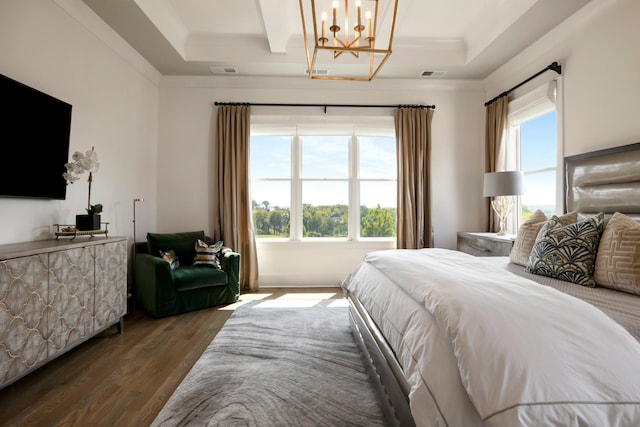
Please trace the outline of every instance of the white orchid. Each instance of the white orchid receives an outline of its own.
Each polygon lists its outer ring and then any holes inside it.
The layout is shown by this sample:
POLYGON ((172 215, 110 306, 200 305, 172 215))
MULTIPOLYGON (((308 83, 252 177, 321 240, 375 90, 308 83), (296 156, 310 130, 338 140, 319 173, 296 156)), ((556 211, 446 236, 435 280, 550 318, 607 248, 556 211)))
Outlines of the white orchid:
POLYGON ((92 175, 99 170, 98 156, 93 147, 84 154, 78 151, 74 152, 72 156, 72 162, 66 163, 65 166, 68 171, 62 174, 68 185, 80 179, 80 175, 86 172, 89 172, 88 180, 88 204, 87 211, 92 213, 91 196, 92 175))

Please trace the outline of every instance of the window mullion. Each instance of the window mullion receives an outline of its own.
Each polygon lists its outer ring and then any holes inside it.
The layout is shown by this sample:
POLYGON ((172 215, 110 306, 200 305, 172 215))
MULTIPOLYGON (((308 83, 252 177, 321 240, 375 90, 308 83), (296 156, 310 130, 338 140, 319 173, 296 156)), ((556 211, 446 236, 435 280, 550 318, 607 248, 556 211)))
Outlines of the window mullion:
POLYGON ((349 149, 349 210, 348 239, 351 240, 358 240, 360 224, 359 193, 359 175, 358 171, 359 157, 359 142, 358 137, 353 133, 350 138, 349 149))
POLYGON ((297 134, 292 137, 291 158, 291 200, 290 223, 290 240, 295 241, 300 241, 302 237, 302 195, 301 172, 301 147, 300 138, 297 134))
MULTIPOLYGON (((514 208, 509 218, 507 218, 507 230, 512 232, 519 227, 519 219, 522 215, 522 201, 520 196, 515 196, 514 208)), ((513 169, 522 171, 521 160, 521 141, 520 124, 519 124, 512 127, 514 140, 515 152, 515 159, 511 159, 515 165, 513 169)))

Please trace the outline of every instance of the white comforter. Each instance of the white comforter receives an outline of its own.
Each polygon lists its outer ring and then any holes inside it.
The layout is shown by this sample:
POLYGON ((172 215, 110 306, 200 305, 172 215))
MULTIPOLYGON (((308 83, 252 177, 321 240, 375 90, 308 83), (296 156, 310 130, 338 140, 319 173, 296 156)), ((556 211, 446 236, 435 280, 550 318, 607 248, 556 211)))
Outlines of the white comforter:
POLYGON ((396 354, 411 385, 410 406, 417 426, 640 426, 640 344, 625 330, 595 307, 576 298, 484 263, 480 259, 460 252, 440 249, 378 251, 370 253, 344 282, 343 287, 357 296, 379 326, 396 354))

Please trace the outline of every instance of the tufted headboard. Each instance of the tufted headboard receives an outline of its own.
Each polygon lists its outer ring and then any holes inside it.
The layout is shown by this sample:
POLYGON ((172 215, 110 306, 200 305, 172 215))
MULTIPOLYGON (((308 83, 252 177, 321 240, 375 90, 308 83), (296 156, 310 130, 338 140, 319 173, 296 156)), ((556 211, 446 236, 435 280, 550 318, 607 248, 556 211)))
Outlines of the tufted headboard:
POLYGON ((564 161, 565 175, 565 212, 577 211, 587 216, 601 212, 611 215, 615 212, 621 212, 640 221, 640 142, 628 145, 565 157, 564 161))

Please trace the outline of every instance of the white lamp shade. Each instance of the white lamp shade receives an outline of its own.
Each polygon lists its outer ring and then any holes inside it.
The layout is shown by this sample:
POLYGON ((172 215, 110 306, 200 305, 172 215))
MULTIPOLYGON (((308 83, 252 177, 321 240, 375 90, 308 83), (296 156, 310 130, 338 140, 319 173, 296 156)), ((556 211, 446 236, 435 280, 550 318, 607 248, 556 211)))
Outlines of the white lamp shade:
POLYGON ((484 173, 483 197, 505 196, 520 195, 524 194, 524 175, 522 171, 505 171, 501 172, 484 173))

